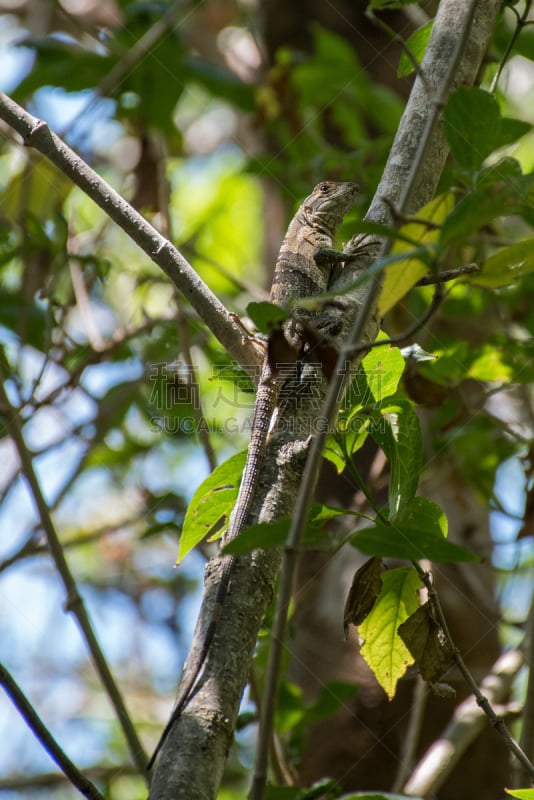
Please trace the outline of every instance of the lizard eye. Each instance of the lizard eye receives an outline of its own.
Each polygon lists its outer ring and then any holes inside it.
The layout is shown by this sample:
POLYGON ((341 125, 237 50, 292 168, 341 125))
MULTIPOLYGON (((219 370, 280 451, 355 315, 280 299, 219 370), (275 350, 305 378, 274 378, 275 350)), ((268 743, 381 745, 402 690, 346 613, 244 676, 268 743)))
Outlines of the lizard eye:
POLYGON ((321 193, 325 194, 329 192, 330 190, 330 184, 326 182, 325 182, 321 184, 319 189, 321 193))

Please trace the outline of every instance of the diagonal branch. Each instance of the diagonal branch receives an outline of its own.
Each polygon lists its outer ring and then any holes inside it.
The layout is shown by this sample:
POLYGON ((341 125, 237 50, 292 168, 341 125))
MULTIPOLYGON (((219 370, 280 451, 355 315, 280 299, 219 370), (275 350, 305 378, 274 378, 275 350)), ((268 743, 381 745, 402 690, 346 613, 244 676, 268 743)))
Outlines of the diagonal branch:
POLYGON ((35 710, 32 705, 3 664, 0 664, 0 683, 36 737, 52 758, 64 773, 72 785, 89 800, 105 800, 101 794, 92 782, 81 773, 76 766, 67 756, 56 741, 35 710))
MULTIPOLYGON (((461 757, 487 724, 487 715, 474 695, 469 695, 456 709, 452 719, 440 737, 434 742, 415 767, 409 779, 404 786, 402 791, 409 796, 423 797, 434 796, 439 790, 461 757)), ((489 674, 481 681, 481 689, 487 702, 501 710, 501 706, 507 701, 514 681, 524 661, 520 651, 511 650, 500 657, 489 674)))
POLYGON ((71 611, 75 617, 88 648, 101 681, 115 710, 130 750, 133 759, 140 773, 146 777, 146 768, 147 758, 130 717, 118 686, 103 653, 93 628, 86 608, 64 554, 63 549, 34 469, 30 452, 27 448, 18 411, 10 402, 4 384, 7 377, 4 371, 5 357, 0 353, 0 409, 6 417, 7 424, 19 456, 22 472, 29 486, 43 528, 46 534, 51 554, 66 591, 66 610, 71 611))
POLYGON ((235 315, 228 311, 218 298, 199 277, 177 248, 153 227, 125 200, 52 131, 45 122, 31 115, 6 95, 0 92, 0 118, 21 135, 26 146, 34 147, 46 157, 91 198, 166 274, 175 286, 191 304, 213 334, 233 358, 253 377, 258 373, 255 368, 263 355, 253 337, 247 336, 235 315))

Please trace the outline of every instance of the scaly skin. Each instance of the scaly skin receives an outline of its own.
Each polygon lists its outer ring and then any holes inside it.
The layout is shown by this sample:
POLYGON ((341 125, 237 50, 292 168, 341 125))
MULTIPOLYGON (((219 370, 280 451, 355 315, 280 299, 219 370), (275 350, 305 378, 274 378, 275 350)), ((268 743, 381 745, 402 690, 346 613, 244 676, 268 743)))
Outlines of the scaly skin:
MULTIPOLYGON (((352 207, 358 188, 355 183, 325 181, 318 184, 302 204, 290 224, 280 250, 276 265, 270 297, 272 303, 282 306, 292 305, 292 319, 286 324, 285 337, 297 354, 305 343, 305 325, 313 327, 314 312, 298 310, 298 299, 323 294, 327 289, 332 268, 341 256, 333 247, 335 233, 347 211, 352 207)), ((269 429, 286 375, 279 375, 275 364, 271 364, 268 354, 263 366, 256 399, 247 459, 241 482, 238 496, 223 543, 227 543, 239 535, 246 526, 257 487, 264 457, 269 429)), ((152 766, 168 734, 190 698, 202 671, 213 639, 229 587, 236 557, 230 555, 225 557, 214 605, 200 652, 188 671, 189 675, 181 684, 175 707, 147 767, 152 766)))

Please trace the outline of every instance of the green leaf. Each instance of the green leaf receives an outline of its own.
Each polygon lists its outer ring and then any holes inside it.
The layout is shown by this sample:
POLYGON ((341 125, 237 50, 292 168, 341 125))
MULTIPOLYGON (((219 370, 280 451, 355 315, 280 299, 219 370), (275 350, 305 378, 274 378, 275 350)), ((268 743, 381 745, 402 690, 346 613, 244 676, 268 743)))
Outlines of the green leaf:
POLYGON ((477 349, 476 356, 466 372, 466 377, 475 379, 480 381, 503 382, 513 381, 515 376, 515 371, 514 366, 510 361, 506 361, 507 353, 493 344, 487 344, 477 349))
MULTIPOLYGON (((405 44, 415 58, 416 62, 420 65, 426 49, 427 44, 431 34, 433 26, 433 19, 430 22, 414 31, 408 39, 405 44)), ((414 72, 414 66, 412 62, 403 50, 399 63, 397 74, 398 78, 406 77, 414 72)))
POLYGON ((286 540, 291 522, 291 518, 285 518, 270 522, 264 522, 253 525, 245 529, 223 547, 224 554, 241 555, 252 552, 253 550, 261 548, 270 548, 282 546, 286 540))
POLYGON ((421 606, 398 628, 398 633, 414 658, 422 677, 426 682, 436 683, 455 662, 451 645, 439 623, 435 620, 435 616, 429 600, 421 606))
POLYGON ((392 558, 400 558, 416 561, 424 558, 443 563, 452 563, 466 561, 478 561, 477 557, 466 549, 447 540, 447 521, 444 512, 433 502, 425 498, 419 497, 413 499, 403 514, 396 517, 390 522, 376 522, 374 526, 359 531, 350 537, 350 543, 360 551, 369 555, 392 558))
POLYGON ((385 271, 384 280, 379 298, 379 314, 383 315, 413 288, 419 279, 429 271, 428 260, 421 257, 424 247, 431 247, 440 241, 440 227, 453 208, 454 201, 452 193, 444 193, 435 198, 420 210, 410 222, 402 226, 400 232, 406 239, 396 240, 392 252, 398 258, 406 253, 406 257, 396 263, 390 263, 385 271), (420 246, 418 255, 414 255, 414 244, 420 246))
POLYGON ((487 156, 494 150, 498 143, 501 129, 501 120, 499 106, 494 96, 490 93, 481 89, 472 87, 461 87, 450 95, 444 113, 444 130, 453 155, 462 167, 472 172, 478 169, 487 156))
POLYGON ((400 401, 389 409, 384 407, 382 416, 375 416, 375 424, 371 426, 371 435, 384 451, 391 465, 391 472, 389 490, 389 505, 390 517, 394 517, 409 504, 417 491, 422 463, 422 437, 419 420, 412 402, 406 401, 400 401))
MULTIPOLYGON (((384 793, 378 793, 356 792, 358 793, 343 796, 340 800, 408 800, 406 796, 388 792, 384 793)), ((422 800, 422 798, 414 796, 410 796, 409 800, 422 800)))
POLYGON ((448 522, 444 511, 436 503, 429 499, 424 497, 414 497, 409 504, 403 514, 392 520, 392 524, 396 524, 398 520, 413 527, 422 528, 446 539, 448 532, 448 522))
MULTIPOLYGON (((520 28, 518 37, 514 40, 514 46, 513 50, 515 54, 521 55, 530 61, 534 61, 534 32, 530 26, 524 25, 520 28)), ((508 43, 508 31, 506 37, 506 47, 508 43)), ((513 3, 509 3, 510 5, 514 5, 513 3)))
POLYGON ((359 689, 357 685, 339 681, 332 681, 321 685, 319 695, 312 705, 305 710, 303 721, 307 726, 336 712, 342 705, 346 705, 359 689))
POLYGON ((269 334, 273 328, 277 327, 287 319, 287 314, 281 307, 268 302, 264 301, 262 302, 252 302, 247 305, 247 314, 261 332, 265 334, 269 334))
MULTIPOLYGON (((263 522, 247 527, 222 549, 225 554, 242 555, 259 548, 264 549, 282 546, 286 542, 292 518, 288 517, 269 522, 263 522)), ((347 515, 354 516, 354 511, 340 508, 334 508, 319 504, 313 504, 308 524, 304 533, 302 544, 316 544, 324 537, 324 522, 339 516, 347 515)))
MULTIPOLYGON (((368 436, 372 425, 376 424, 374 417, 370 416, 368 410, 361 412, 367 406, 379 408, 384 400, 395 393, 405 368, 405 362, 399 349, 391 346, 372 349, 357 370, 343 398, 344 408, 340 411, 336 432, 328 437, 324 455, 335 467, 340 475, 345 468, 347 460, 362 447, 368 436)), ((388 338, 382 331, 378 340, 388 338)))
POLYGON ((34 50, 35 60, 32 69, 19 85, 12 96, 18 101, 24 101, 32 93, 43 86, 58 86, 68 92, 77 92, 89 88, 94 89, 114 65, 115 59, 92 50, 86 50, 77 43, 67 42, 51 36, 46 38, 28 36, 18 41, 18 46, 34 50))
POLYGON ((375 556, 365 562, 355 573, 345 605, 343 617, 345 638, 347 638, 350 625, 359 626, 368 615, 374 604, 382 586, 382 561, 375 556))
POLYGON ((72 188, 72 182, 54 165, 43 156, 35 156, 32 169, 26 169, 12 178, 2 198, 1 215, 11 220, 20 219, 23 214, 29 213, 42 222, 51 219, 54 213, 59 209, 72 188))
POLYGON ((513 797, 518 798, 518 800, 534 800, 534 789, 530 788, 524 789, 518 789, 514 790, 506 789, 505 790, 507 794, 513 797))
MULTIPOLYGON (((374 400, 378 405, 385 398, 395 393, 405 368, 405 362, 399 348, 390 345, 372 349, 363 360, 362 364, 367 380, 367 384, 374 400)), ((381 332, 377 340, 388 338, 385 333, 381 332)))
POLYGON ((534 270, 534 238, 529 238, 503 248, 487 259, 481 272, 467 277, 467 281, 482 287, 498 288, 510 285, 518 282, 520 278, 534 270))
POLYGON ((201 541, 207 536, 213 532, 215 527, 224 517, 228 517, 235 503, 239 489, 240 482, 248 451, 244 450, 227 459, 224 463, 218 466, 198 488, 194 494, 188 507, 185 517, 179 546, 178 563, 201 541))
POLYGON ((534 220, 533 210, 533 199, 534 175, 522 175, 520 166, 514 159, 505 159, 496 165, 482 171, 477 177, 475 188, 460 201, 444 222, 441 234, 441 243, 444 247, 474 234, 482 227, 497 218, 517 214, 530 223, 534 220))
POLYGON ((417 573, 413 567, 404 567, 387 571, 382 577, 382 589, 371 611, 364 622, 359 627, 359 635, 364 641, 360 652, 390 700, 394 697, 398 680, 404 675, 408 667, 415 662, 397 632, 399 626, 419 607, 418 592, 422 585, 417 573))
POLYGON ((332 463, 339 474, 343 472, 347 465, 347 460, 351 458, 353 454, 363 446, 369 434, 370 427, 372 423, 372 419, 369 415, 355 414, 346 419, 339 418, 337 433, 328 436, 323 456, 332 463))
POLYGON ((3 288, 0 294, 0 326, 4 326, 19 337, 23 330, 25 343, 31 345, 40 351, 45 350, 47 335, 47 313, 43 310, 42 306, 35 303, 30 303, 27 297, 24 297, 23 293, 14 293, 3 288))
POLYGON ((518 119, 505 117, 501 119, 501 128, 497 143, 497 147, 503 147, 514 142, 532 130, 532 125, 529 123, 518 119))

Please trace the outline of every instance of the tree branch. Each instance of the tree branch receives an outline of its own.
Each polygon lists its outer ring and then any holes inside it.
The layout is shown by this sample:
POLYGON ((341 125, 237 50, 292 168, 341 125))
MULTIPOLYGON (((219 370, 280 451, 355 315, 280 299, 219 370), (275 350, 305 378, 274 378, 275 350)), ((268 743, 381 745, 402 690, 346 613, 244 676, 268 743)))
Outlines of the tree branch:
POLYGON ((475 263, 470 263, 457 268, 443 271, 436 274, 429 274, 422 277, 415 285, 418 286, 424 286, 445 283, 480 271, 480 267, 475 263))
MULTIPOLYGON (((522 719, 522 726, 520 738, 520 745, 523 751, 532 759, 534 755, 534 597, 529 612, 525 633, 524 646, 526 650, 525 658, 526 662, 530 666, 527 683, 526 694, 523 708, 522 719)), ((522 764, 520 768, 516 772, 516 780, 515 785, 520 787, 525 784, 526 779, 530 777, 528 772, 522 764)))
POLYGON ((120 691, 101 649, 82 598, 70 569, 33 466, 32 457, 26 445, 24 437, 18 409, 14 408, 10 402, 4 384, 7 377, 4 371, 5 356, 0 352, 0 410, 6 417, 8 428, 15 444, 21 464, 22 471, 28 484, 43 528, 46 533, 51 554, 66 591, 66 601, 65 608, 73 613, 90 652, 96 669, 113 706, 129 747, 133 759, 140 773, 146 778, 147 757, 130 718, 120 691))
MULTIPOLYGON (((403 789, 404 793, 410 796, 425 797, 435 795, 470 744, 475 740, 486 724, 486 713, 472 694, 457 707, 452 719, 439 739, 434 742, 418 763, 403 789)), ((480 683, 487 703, 498 705, 506 701, 516 675, 523 663, 523 659, 519 651, 509 651, 499 658, 492 670, 480 683)))
POLYGON ((236 316, 227 310, 217 297, 198 276, 191 266, 173 244, 167 240, 53 132, 44 121, 35 118, 4 94, 0 92, 0 118, 20 134, 26 146, 34 147, 45 156, 91 198, 166 274, 175 286, 191 304, 213 334, 236 361, 253 377, 258 374, 255 368, 263 355, 253 337, 247 337, 236 316))
MULTIPOLYGON (((447 154, 447 149, 441 126, 437 125, 440 113, 454 79, 473 84, 489 39, 500 2, 483 0, 442 0, 421 68, 425 81, 418 75, 402 119, 381 181, 365 220, 395 225, 390 205, 396 204, 399 215, 414 213, 432 198, 447 154), (469 38, 476 34, 479 48, 466 47, 469 38)), ((312 442, 296 501, 292 508, 292 523, 284 551, 282 572, 266 680, 264 711, 260 725, 256 763, 250 800, 262 800, 265 791, 269 746, 289 607, 300 540, 306 523, 328 429, 335 417, 353 362, 352 353, 355 346, 375 340, 378 329, 377 301, 381 285, 381 275, 376 275, 371 282, 360 287, 356 296, 348 294, 342 299, 348 319, 352 320, 338 359, 322 412, 325 425, 312 442), (350 312, 346 306, 346 300, 353 303, 350 312)), ((339 284, 341 288, 355 282, 355 272, 362 269, 361 263, 343 271, 339 284)), ((386 256, 393 244, 390 239, 382 245, 380 255, 386 256)), ((353 238, 346 249, 350 254, 362 242, 353 238)))
POLYGON ((104 800, 103 796, 92 782, 81 773, 76 766, 67 756, 54 738, 37 713, 30 702, 2 663, 0 665, 0 682, 17 709, 43 747, 64 773, 72 785, 76 788, 89 800, 104 800))
MULTIPOLYGON (((196 692, 176 722, 163 747, 155 769, 150 796, 154 800, 171 800, 182 795, 197 800, 216 797, 257 635, 279 565, 279 555, 274 551, 259 551, 237 560, 230 591, 196 692)), ((380 186, 367 218, 379 222, 390 221, 385 195, 406 213, 414 212, 433 196, 447 152, 442 132, 435 126, 452 72, 451 61, 461 50, 461 65, 454 82, 473 83, 488 42, 500 0, 475 0, 467 6, 463 0, 442 0, 439 17, 422 69, 437 95, 430 98, 418 79, 415 85, 380 186), (474 8, 476 15, 469 42, 465 43, 463 32, 474 8), (426 147, 422 147, 426 126, 433 128, 426 147)), ((260 484, 252 508, 252 518, 262 522, 273 521, 289 514, 296 518, 295 498, 299 492, 300 525, 305 517, 304 510, 315 485, 316 467, 322 451, 322 442, 314 436, 325 419, 333 414, 337 392, 331 383, 333 399, 325 410, 319 412, 317 391, 305 407, 302 397, 288 400, 269 438, 260 484), (308 459, 306 485, 303 484, 303 469, 311 443, 315 460, 308 459), (308 426, 298 427, 303 420, 308 420, 308 426)), ((374 310, 378 284, 369 292, 369 283, 341 297, 341 316, 352 320, 359 309, 358 322, 353 332, 358 343, 374 341, 378 327, 374 310)), ((221 566, 219 558, 208 564, 203 602, 188 662, 201 645, 213 603, 221 566)), ((281 647, 285 630, 285 614, 291 591, 295 540, 290 539, 284 555, 286 564, 279 593, 279 617, 283 622, 272 634, 273 647, 281 647)), ((361 261, 344 268, 331 288, 340 291, 353 284, 362 267, 361 261)), ((271 738, 270 731, 263 724, 264 768, 261 763, 252 797, 260 797, 265 779, 267 754, 271 738)), ((271 714, 272 702, 267 698, 264 702, 264 714, 271 714)), ((348 348, 355 344, 345 326, 348 348)), ((324 398, 327 389, 324 382, 320 389, 324 398)), ((345 361, 350 362, 350 354, 344 353, 345 361)), ((364 264, 370 264, 370 254, 364 264)))

